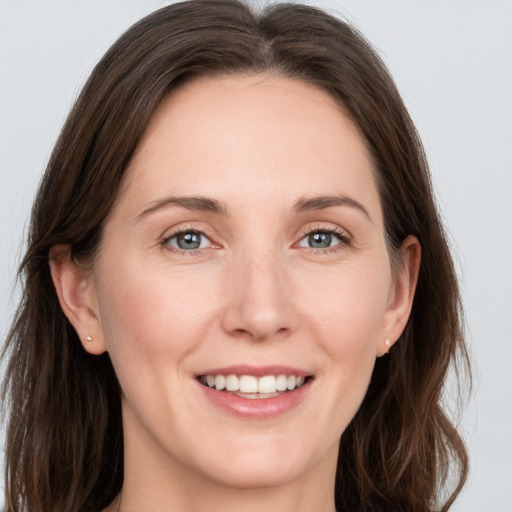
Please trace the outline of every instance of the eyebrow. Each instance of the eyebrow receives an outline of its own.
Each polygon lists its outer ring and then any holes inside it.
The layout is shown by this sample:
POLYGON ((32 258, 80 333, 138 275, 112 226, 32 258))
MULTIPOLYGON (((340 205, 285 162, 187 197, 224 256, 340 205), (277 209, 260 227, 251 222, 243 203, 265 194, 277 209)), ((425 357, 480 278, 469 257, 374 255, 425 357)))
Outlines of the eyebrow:
POLYGON ((225 215, 226 213, 226 208, 220 201, 202 196, 171 196, 151 202, 149 207, 137 216, 136 222, 138 222, 149 215, 157 211, 171 207, 176 206, 188 209, 208 212, 216 214, 225 215))
POLYGON ((356 209, 362 212, 369 220, 373 222, 366 208, 359 202, 349 197, 342 194, 329 196, 318 196, 309 198, 303 197, 296 201, 293 207, 293 211, 297 212, 297 213, 314 210, 320 210, 335 206, 348 206, 356 209))
MULTIPOLYGON (((157 211, 171 207, 176 206, 192 210, 203 211, 221 215, 226 215, 227 209, 220 201, 210 198, 202 196, 172 196, 151 202, 149 207, 137 216, 136 223, 149 215, 157 211)), ((319 196, 307 198, 303 197, 298 199, 292 208, 293 212, 300 213, 308 211, 325 209, 335 206, 348 206, 356 209, 362 212, 370 221, 372 220, 366 208, 359 202, 345 195, 340 194, 332 196, 319 196)))

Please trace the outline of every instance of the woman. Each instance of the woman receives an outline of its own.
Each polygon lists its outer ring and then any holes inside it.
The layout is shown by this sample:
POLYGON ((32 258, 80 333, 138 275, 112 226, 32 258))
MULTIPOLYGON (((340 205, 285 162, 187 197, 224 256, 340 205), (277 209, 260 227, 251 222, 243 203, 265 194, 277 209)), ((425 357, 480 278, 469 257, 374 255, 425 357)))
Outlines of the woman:
POLYGON ((448 510, 462 486, 468 469, 464 444, 439 404, 447 369, 458 355, 465 361, 457 280, 433 199, 421 144, 390 76, 372 49, 354 29, 316 9, 297 5, 274 6, 257 16, 238 1, 200 0, 169 6, 145 18, 121 37, 95 68, 66 123, 51 158, 33 210, 29 247, 21 268, 25 281, 23 300, 8 339, 9 364, 5 384, 10 410, 7 444, 7 507, 13 511, 311 510, 414 511, 448 510), (451 488, 440 485, 455 474, 451 488))

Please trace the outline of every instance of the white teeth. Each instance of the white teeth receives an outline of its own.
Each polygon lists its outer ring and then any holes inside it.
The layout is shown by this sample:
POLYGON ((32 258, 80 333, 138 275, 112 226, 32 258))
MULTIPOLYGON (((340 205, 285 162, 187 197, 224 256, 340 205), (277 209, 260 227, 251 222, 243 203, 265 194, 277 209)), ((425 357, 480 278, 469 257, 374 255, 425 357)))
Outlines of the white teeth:
POLYGON ((258 384, 258 392, 261 393, 272 393, 276 392, 276 378, 273 376, 264 376, 259 379, 258 384))
POLYGON ((258 380, 255 376, 242 375, 240 378, 240 384, 239 390, 243 393, 254 393, 258 391, 258 380))
POLYGON ((279 393, 247 393, 235 392, 236 396, 238 396, 242 398, 255 399, 260 399, 273 398, 279 396, 279 393))
POLYGON ((225 377, 222 375, 216 375, 215 378, 215 386, 216 390, 220 390, 219 391, 225 388, 225 377))
POLYGON ((237 376, 235 375, 228 375, 226 378, 225 383, 227 392, 228 391, 237 391, 240 389, 239 386, 239 380, 237 376))
POLYGON ((276 380, 276 387, 277 391, 283 391, 287 390, 287 376, 285 375, 279 375, 276 380))
POLYGON ((301 376, 289 375, 282 374, 277 376, 271 375, 263 376, 259 378, 249 375, 243 375, 239 376, 232 374, 226 375, 219 374, 217 375, 206 375, 200 376, 199 380, 203 384, 220 391, 224 390, 232 392, 238 392, 241 394, 252 394, 249 398, 264 398, 264 395, 270 395, 266 397, 279 396, 279 392, 290 390, 290 391, 300 387, 304 384, 305 378, 301 376))

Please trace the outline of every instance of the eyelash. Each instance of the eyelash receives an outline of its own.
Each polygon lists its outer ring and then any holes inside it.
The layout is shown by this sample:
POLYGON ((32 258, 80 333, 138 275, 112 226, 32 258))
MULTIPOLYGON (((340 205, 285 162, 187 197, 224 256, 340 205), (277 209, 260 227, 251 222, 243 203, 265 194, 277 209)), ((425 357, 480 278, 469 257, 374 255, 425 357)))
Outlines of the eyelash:
POLYGON ((334 235, 341 241, 339 243, 333 246, 324 248, 303 247, 307 250, 312 254, 323 254, 336 253, 339 251, 343 250, 350 245, 351 240, 347 232, 338 228, 329 227, 321 226, 315 226, 307 229, 299 241, 299 243, 307 237, 312 234, 317 233, 322 233, 334 235))
POLYGON ((197 234, 207 239, 213 244, 210 238, 203 231, 190 227, 185 227, 175 230, 171 235, 167 236, 161 241, 161 245, 167 250, 182 255, 195 256, 200 254, 204 248, 202 250, 201 248, 189 250, 181 249, 180 248, 171 246, 169 242, 173 239, 179 236, 180 234, 193 233, 197 234))
MULTIPOLYGON (((299 246, 307 250, 312 254, 317 254, 335 253, 350 245, 350 238, 346 232, 340 229, 336 228, 321 226, 315 226, 307 229, 298 241, 294 245, 294 247, 308 236, 315 233, 322 233, 334 235, 341 241, 337 244, 326 248, 318 248, 299 246)), ((201 254, 204 248, 193 249, 189 250, 181 249, 170 245, 170 241, 181 234, 194 233, 206 238, 212 245, 213 243, 210 238, 203 231, 190 227, 186 227, 178 229, 168 236, 162 239, 161 245, 171 252, 189 256, 195 256, 201 254)))

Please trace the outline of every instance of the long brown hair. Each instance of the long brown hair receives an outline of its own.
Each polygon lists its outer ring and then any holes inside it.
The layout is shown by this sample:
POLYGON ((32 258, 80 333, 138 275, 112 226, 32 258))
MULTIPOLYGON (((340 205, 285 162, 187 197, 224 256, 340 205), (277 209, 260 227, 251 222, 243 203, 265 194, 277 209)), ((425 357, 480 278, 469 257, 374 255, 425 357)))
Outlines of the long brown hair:
POLYGON ((337 510, 425 512, 447 511, 466 479, 468 463, 464 444, 441 405, 444 381, 453 362, 461 372, 469 368, 464 345, 459 290, 447 242, 434 202, 426 159, 418 136, 388 71, 367 41, 350 25, 315 8, 289 4, 270 6, 259 15, 237 0, 195 0, 167 6, 143 19, 125 33, 97 64, 68 118, 53 151, 33 208, 27 251, 19 270, 24 286, 22 300, 4 348, 9 361, 3 388, 4 405, 9 413, 6 454, 6 504, 9 511, 52 512, 99 511, 121 490, 123 478, 123 443, 119 385, 107 353, 96 357, 85 352, 73 328, 61 311, 49 271, 49 249, 56 244, 70 244, 74 258, 91 262, 101 241, 102 225, 114 204, 125 169, 151 117, 163 97, 177 85, 196 76, 237 73, 272 73, 305 81, 328 91, 358 126, 372 155, 384 216, 390 254, 396 254, 403 240, 412 233, 422 245, 422 261, 412 313, 403 335, 390 354, 377 360, 365 401, 341 438, 335 493, 337 510))

